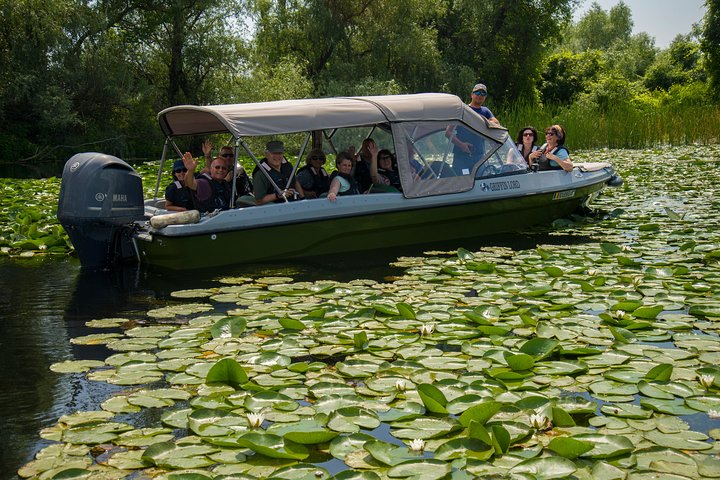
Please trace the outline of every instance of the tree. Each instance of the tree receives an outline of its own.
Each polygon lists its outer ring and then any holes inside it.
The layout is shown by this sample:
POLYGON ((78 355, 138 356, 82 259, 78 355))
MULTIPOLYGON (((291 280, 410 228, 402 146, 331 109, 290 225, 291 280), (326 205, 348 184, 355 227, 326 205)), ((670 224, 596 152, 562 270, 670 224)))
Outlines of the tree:
POLYGON ((599 74, 605 67, 602 54, 597 49, 582 53, 572 53, 568 51, 559 52, 551 55, 545 60, 538 87, 543 103, 550 104, 568 105, 574 101, 579 94, 587 91, 591 83, 597 79, 599 74))
POLYGON ((705 3, 707 9, 704 19, 701 45, 706 57, 706 67, 711 80, 711 88, 716 99, 720 99, 720 0, 706 0, 705 3))
POLYGON ((607 12, 595 1, 587 12, 569 32, 566 43, 573 51, 578 52, 594 49, 603 50, 609 49, 614 42, 627 42, 631 34, 633 25, 631 9, 621 0, 607 12))
POLYGON ((561 40, 561 33, 570 22, 573 7, 577 4, 577 0, 497 0, 480 3, 468 0, 448 1, 447 13, 439 19, 440 23, 438 27, 440 51, 447 65, 448 77, 456 72, 462 72, 461 81, 449 84, 451 92, 466 96, 474 80, 482 80, 490 87, 494 97, 506 103, 518 100, 533 101, 536 96, 534 87, 543 53, 561 40), (465 78, 469 73, 473 78, 465 78))

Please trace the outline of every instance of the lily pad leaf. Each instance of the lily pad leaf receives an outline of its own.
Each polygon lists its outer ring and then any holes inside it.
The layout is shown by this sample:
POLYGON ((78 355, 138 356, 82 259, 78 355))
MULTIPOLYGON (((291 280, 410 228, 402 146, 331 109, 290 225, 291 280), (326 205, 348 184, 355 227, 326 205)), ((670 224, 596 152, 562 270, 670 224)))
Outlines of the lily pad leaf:
POLYGON ((591 442, 579 440, 571 437, 557 437, 552 439, 548 445, 548 448, 564 458, 574 459, 583 454, 588 452, 594 448, 594 444, 591 442))
POLYGON ((600 244, 600 246, 604 253, 612 255, 622 252, 622 248, 616 245, 611 243, 604 242, 600 244))
POLYGON ((461 425, 465 427, 468 427, 472 421, 476 422, 482 426, 499 411, 502 405, 502 402, 492 401, 487 401, 472 407, 463 412, 458 419, 461 425))
POLYGON ((307 458, 309 455, 307 448, 302 445, 286 440, 279 436, 269 433, 263 433, 249 432, 236 439, 238 445, 251 449, 255 452, 270 458, 275 458, 296 459, 301 460, 307 458))
POLYGON ((173 442, 161 442, 152 445, 146 449, 142 456, 143 460, 159 467, 175 469, 186 468, 202 468, 216 463, 207 456, 207 455, 217 450, 209 445, 178 445, 173 442))
POLYGON ((669 381, 671 377, 673 369, 673 364, 661 364, 654 367, 644 376, 645 380, 650 381, 669 381))
POLYGON ((248 377, 242 366, 235 360, 231 358, 224 358, 213 365, 208 372, 205 381, 208 383, 224 383, 232 386, 236 388, 248 382, 248 377))
POLYGON ((577 469, 575 463, 567 458, 561 457, 541 457, 522 461, 511 469, 509 473, 513 475, 530 474, 529 478, 542 479, 560 479, 569 478, 577 469))
POLYGON ((278 320, 278 321, 283 328, 291 330, 299 330, 297 331, 303 330, 306 328, 304 323, 302 321, 290 318, 282 318, 278 320))
POLYGON ((686 405, 684 400, 680 398, 668 399, 646 398, 640 398, 640 405, 658 412, 673 415, 691 415, 697 411, 686 406, 686 405))
POLYGON ((379 440, 371 440, 364 443, 363 447, 373 458, 386 465, 390 466, 394 466, 406 461, 417 459, 417 456, 409 451, 407 447, 395 445, 379 440))
POLYGON ((519 348, 520 352, 530 355, 537 360, 543 359, 551 355, 553 351, 559 347, 559 343, 556 339, 541 338, 537 337, 527 341, 519 348))
POLYGON ((213 338, 221 338, 238 337, 245 331, 247 324, 247 320, 243 317, 237 316, 225 318, 220 320, 213 325, 210 330, 213 338))
POLYGON ((296 423, 288 424, 275 423, 268 430, 268 432, 281 436, 286 439, 296 443, 308 445, 326 443, 337 437, 339 433, 325 428, 324 424, 315 419, 306 419, 296 423))
POLYGON ((571 437, 577 440, 593 444, 593 448, 580 456, 596 459, 602 459, 616 457, 633 451, 635 447, 631 440, 624 436, 620 435, 586 434, 582 434, 571 437))
POLYGON ((396 307, 401 317, 411 319, 415 319, 416 317, 415 311, 413 309, 409 304, 401 302, 396 305, 396 307))
POLYGON ((511 369, 515 371, 529 370, 533 368, 535 362, 534 358, 530 355, 523 353, 514 354, 510 352, 504 352, 504 357, 508 364, 511 369))
POLYGON ((663 305, 657 305, 655 306, 642 306, 633 311, 632 310, 632 315, 637 318, 648 319, 655 319, 659 313, 663 311, 663 305))
POLYGON ((448 410, 445 408, 447 404, 447 400, 444 394, 438 388, 431 384, 419 384, 417 387, 417 391, 426 408, 431 412, 441 414, 447 414, 448 410))

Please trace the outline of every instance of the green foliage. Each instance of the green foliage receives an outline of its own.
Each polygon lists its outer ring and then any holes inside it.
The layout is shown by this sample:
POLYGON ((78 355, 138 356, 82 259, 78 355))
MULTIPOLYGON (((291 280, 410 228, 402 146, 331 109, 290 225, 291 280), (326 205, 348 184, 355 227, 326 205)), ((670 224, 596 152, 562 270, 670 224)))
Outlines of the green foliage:
POLYGON ((569 30, 567 44, 571 46, 574 51, 599 50, 606 50, 616 43, 623 43, 628 41, 632 31, 633 23, 630 9, 624 2, 620 1, 607 12, 595 1, 587 13, 569 30))
POLYGON ((604 67, 603 53, 597 50, 592 50, 581 53, 573 53, 569 51, 564 51, 550 55, 545 59, 538 88, 543 102, 564 105, 570 104, 579 94, 587 91, 589 86, 597 77, 604 67))
POLYGON ((702 48, 706 56, 706 67, 711 80, 712 91, 716 99, 720 99, 720 0, 706 0, 705 5, 707 10, 704 18, 704 22, 702 44, 702 48))

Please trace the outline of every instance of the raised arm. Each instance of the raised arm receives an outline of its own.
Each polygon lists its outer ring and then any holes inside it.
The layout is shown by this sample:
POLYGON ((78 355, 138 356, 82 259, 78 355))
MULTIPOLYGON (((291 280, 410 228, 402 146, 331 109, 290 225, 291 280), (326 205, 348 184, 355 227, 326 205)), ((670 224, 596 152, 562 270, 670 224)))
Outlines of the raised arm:
POLYGON ((187 171, 184 182, 187 187, 194 191, 198 190, 197 189, 197 183, 195 179, 195 171, 197 167, 197 162, 192 156, 190 152, 186 152, 183 156, 182 160, 187 171))

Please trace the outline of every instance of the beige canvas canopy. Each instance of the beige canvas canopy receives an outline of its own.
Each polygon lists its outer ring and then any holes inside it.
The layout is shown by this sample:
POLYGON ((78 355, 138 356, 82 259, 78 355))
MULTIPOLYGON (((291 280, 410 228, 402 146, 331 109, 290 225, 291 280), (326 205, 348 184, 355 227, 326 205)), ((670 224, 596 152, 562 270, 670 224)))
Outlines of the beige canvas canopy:
POLYGON ((282 134, 394 122, 433 120, 448 121, 456 120, 463 121, 490 137, 500 140, 506 131, 487 124, 456 96, 442 93, 421 93, 421 94, 286 100, 268 102, 210 106, 200 106, 184 105, 167 108, 158 114, 160 125, 166 136, 172 137, 180 135, 203 135, 221 133, 230 133, 236 138, 256 136, 282 134))

